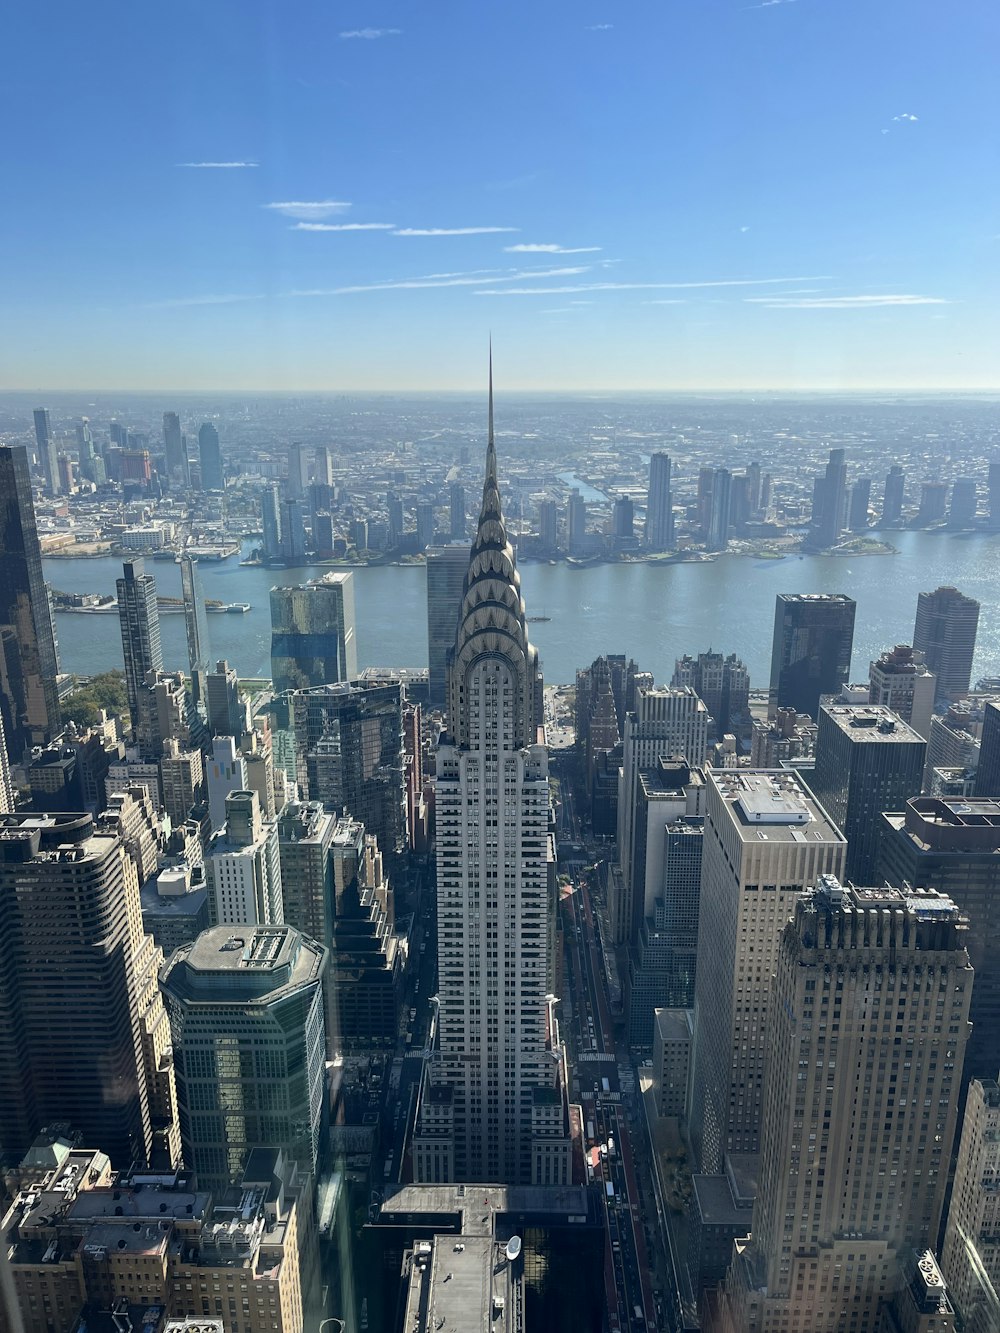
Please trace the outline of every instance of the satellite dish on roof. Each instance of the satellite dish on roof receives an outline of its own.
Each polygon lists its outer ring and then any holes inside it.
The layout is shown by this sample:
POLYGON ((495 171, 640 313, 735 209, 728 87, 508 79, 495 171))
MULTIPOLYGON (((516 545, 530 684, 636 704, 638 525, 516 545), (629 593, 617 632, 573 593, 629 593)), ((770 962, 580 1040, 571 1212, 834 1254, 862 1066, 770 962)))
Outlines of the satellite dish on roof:
POLYGON ((519 1236, 515 1235, 510 1238, 507 1244, 505 1253, 508 1260, 512 1262, 518 1258, 521 1252, 522 1242, 519 1236))

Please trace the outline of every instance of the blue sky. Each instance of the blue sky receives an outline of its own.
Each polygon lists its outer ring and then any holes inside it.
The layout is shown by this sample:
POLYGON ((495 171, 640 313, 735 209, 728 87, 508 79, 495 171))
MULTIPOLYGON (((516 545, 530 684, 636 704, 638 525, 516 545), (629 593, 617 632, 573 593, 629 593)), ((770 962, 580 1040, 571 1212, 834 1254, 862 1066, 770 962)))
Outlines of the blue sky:
POLYGON ((177 0, 167 5, 53 3, 16 6, 9 21, 3 120, 8 125, 0 216, 0 383, 7 388, 186 388, 435 389, 479 387, 488 332, 494 335, 498 384, 517 389, 819 389, 1000 387, 1000 165, 996 89, 1000 10, 994 0, 619 0, 490 4, 469 0, 177 0))

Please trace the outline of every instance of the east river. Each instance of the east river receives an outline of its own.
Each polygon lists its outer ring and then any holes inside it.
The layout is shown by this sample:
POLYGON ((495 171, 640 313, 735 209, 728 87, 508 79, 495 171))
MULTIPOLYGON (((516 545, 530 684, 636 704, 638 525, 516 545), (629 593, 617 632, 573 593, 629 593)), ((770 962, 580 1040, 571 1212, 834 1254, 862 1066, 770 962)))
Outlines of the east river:
MULTIPOLYGON (((1000 672, 1000 536, 903 532, 888 535, 899 553, 859 557, 811 556, 767 560, 730 555, 703 564, 610 564, 575 568, 565 564, 525 563, 520 572, 529 616, 550 617, 529 627, 549 683, 571 683, 577 670, 602 653, 625 652, 660 682, 669 682, 676 656, 707 650, 738 653, 748 665, 754 687, 766 687, 769 674, 775 595, 781 592, 845 592, 858 601, 851 680, 867 680, 869 659, 896 642, 911 642, 918 592, 950 583, 982 602, 973 678, 1000 672)), ((426 666, 427 657, 425 574, 423 566, 383 566, 353 570, 360 666, 426 666)), ((269 676, 269 588, 278 583, 297 583, 324 571, 317 569, 277 570, 239 565, 236 559, 199 565, 205 597, 251 604, 250 613, 207 616, 212 657, 226 657, 244 677, 269 676)), ((85 675, 122 665, 117 617, 57 613, 56 622, 62 670, 85 675)), ((90 559, 46 559, 44 576, 54 588, 67 592, 113 593, 122 562, 117 556, 90 559)), ((160 617, 164 661, 168 668, 187 668, 183 615, 167 614, 160 617)), ((171 562, 147 560, 162 596, 180 596, 179 567, 171 562)))

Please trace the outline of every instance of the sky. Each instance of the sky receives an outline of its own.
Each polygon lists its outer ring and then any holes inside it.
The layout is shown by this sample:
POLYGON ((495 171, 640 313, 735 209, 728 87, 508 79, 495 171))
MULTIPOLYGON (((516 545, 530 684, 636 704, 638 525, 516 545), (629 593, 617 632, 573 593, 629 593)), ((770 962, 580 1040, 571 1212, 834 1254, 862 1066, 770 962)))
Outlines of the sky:
POLYGON ((1000 144, 996 80, 1000 9, 994 0, 509 0, 174 0, 169 4, 48 2, 11 11, 0 108, 8 128, 0 183, 0 388, 17 389, 439 390, 481 388, 487 341, 492 333, 498 389, 721 391, 1000 388, 1000 144))

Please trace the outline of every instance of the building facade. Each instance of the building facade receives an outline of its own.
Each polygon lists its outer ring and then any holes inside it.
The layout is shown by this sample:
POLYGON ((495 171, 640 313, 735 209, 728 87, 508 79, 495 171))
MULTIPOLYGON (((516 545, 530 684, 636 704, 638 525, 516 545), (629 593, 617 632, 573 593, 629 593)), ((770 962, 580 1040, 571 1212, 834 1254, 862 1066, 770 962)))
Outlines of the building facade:
POLYGON ((469 545, 463 542, 456 542, 450 545, 427 548, 426 557, 426 575, 429 681, 429 701, 431 705, 443 709, 447 699, 447 657, 454 644, 463 595, 465 578, 469 565, 469 545))
POLYGON ((837 695, 849 677, 852 652, 856 603, 844 594, 778 594, 776 601, 769 696, 769 717, 773 718, 779 708, 789 708, 817 719, 821 694, 837 695))
POLYGON ((855 884, 876 884, 881 837, 881 815, 887 811, 901 811, 908 800, 920 794, 927 745, 917 732, 889 709, 878 705, 830 705, 820 707, 814 769, 806 779, 821 805, 848 839, 844 876, 855 884))
POLYGON ((271 669, 274 688, 277 693, 354 679, 358 673, 354 602, 353 577, 350 572, 336 572, 299 586, 271 588, 270 599, 272 633, 271 644, 271 669))
POLYGON ((720 1174, 725 1153, 760 1151, 764 1069, 773 1010, 771 988, 781 933, 800 893, 825 873, 842 875, 846 846, 843 836, 796 775, 786 771, 706 770, 707 796, 699 916, 699 938, 713 943, 699 951, 695 993, 695 1054, 689 1122, 697 1167, 703 1174, 720 1174))
POLYGON ((61 725, 57 685, 59 666, 47 588, 44 581, 26 450, 22 445, 0 445, 0 704, 9 755, 17 761, 28 747, 46 743, 60 733, 61 725))
POLYGON ((154 577, 146 573, 143 559, 123 562, 123 576, 116 580, 118 610, 124 660, 125 678, 133 730, 137 731, 142 723, 143 695, 149 674, 162 671, 163 665, 156 583, 154 577))
POLYGON ((919 593, 912 646, 923 653, 927 668, 936 674, 939 693, 949 697, 960 696, 969 693, 980 608, 980 604, 953 587, 939 587, 934 592, 919 593))
POLYGON ((0 1154, 7 1163, 19 1160, 42 1125, 68 1121, 91 1142, 99 1142, 117 1166, 176 1160, 176 1120, 169 1034, 155 978, 162 955, 143 932, 137 868, 118 831, 97 829, 89 815, 14 815, 0 816, 0 1154))
POLYGON ((908 645, 898 645, 884 653, 869 668, 870 702, 890 708, 919 733, 925 740, 929 739, 931 722, 937 686, 936 678, 923 661, 923 655, 908 645))
POLYGON ((613 895, 609 904, 615 942, 619 944, 633 941, 643 914, 636 908, 636 891, 632 878, 637 790, 640 771, 654 767, 660 757, 666 755, 682 756, 693 769, 705 764, 707 749, 708 711, 692 687, 651 687, 637 689, 634 712, 626 715, 622 732, 623 754, 618 801, 618 858, 622 870, 621 893, 613 895))
POLYGON ((882 1302, 896 1291, 914 1252, 935 1244, 946 1192, 972 986, 972 970, 965 947, 966 929, 956 906, 938 893, 842 887, 834 876, 824 876, 796 902, 794 918, 783 930, 777 964, 766 1087, 769 1112, 762 1125, 759 1187, 749 1239, 736 1245, 725 1294, 730 1321, 713 1325, 748 1333, 877 1333, 882 1302))
POLYGON ((324 1040, 322 978, 328 960, 325 948, 285 925, 247 925, 238 934, 229 926, 214 927, 174 953, 162 969, 160 981, 170 1018, 176 1068, 178 1102, 184 1157, 204 1188, 223 1190, 240 1179, 253 1148, 280 1146, 308 1175, 315 1175, 324 1124, 324 1040))

